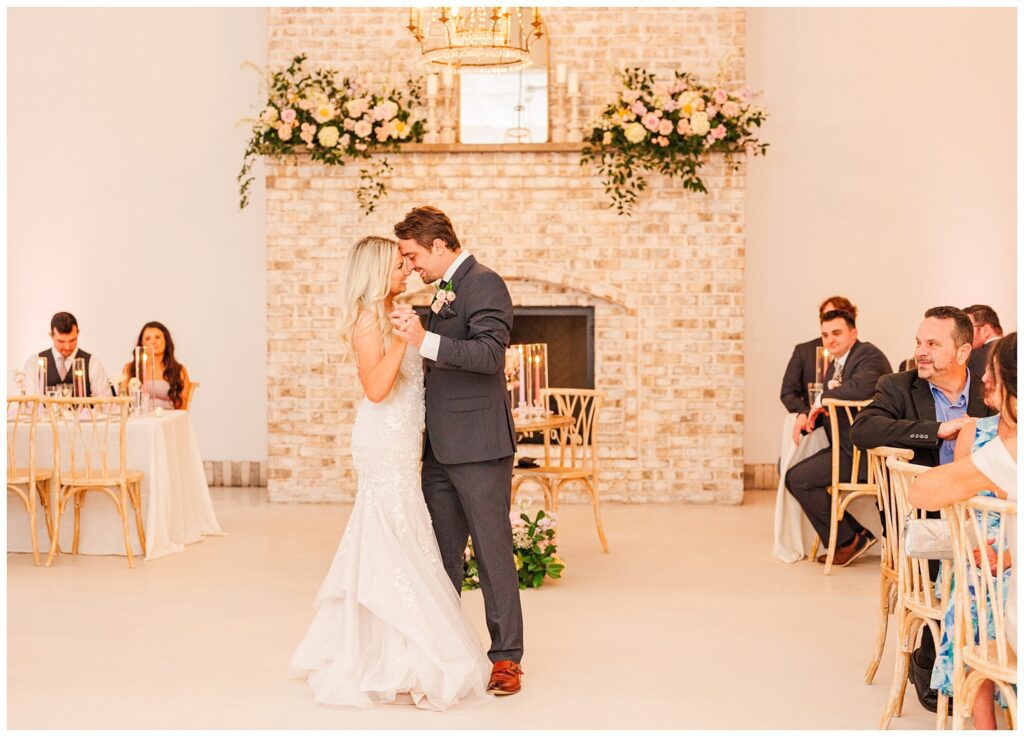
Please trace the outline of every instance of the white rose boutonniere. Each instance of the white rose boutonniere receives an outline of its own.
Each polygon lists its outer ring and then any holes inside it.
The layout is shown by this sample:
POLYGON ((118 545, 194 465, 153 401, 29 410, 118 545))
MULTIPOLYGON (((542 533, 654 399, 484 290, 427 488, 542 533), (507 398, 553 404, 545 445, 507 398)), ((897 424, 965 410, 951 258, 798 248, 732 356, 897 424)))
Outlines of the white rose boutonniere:
POLYGON ((456 295, 453 289, 453 285, 449 282, 446 286, 442 287, 438 285, 432 300, 430 307, 433 312, 443 319, 447 319, 456 314, 451 305, 456 300, 456 295))

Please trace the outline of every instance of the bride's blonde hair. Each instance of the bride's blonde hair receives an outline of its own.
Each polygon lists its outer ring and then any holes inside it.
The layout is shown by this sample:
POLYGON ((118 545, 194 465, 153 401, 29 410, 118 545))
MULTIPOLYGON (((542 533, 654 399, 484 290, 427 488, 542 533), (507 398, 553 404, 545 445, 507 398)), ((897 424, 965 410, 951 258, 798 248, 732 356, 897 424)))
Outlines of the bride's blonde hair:
POLYGON ((354 353, 353 341, 355 334, 376 327, 382 335, 385 352, 390 346, 393 338, 393 328, 385 309, 385 301, 390 291, 391 276, 398 247, 397 241, 377 236, 367 236, 354 245, 342 270, 341 278, 340 330, 342 343, 348 351, 354 353))

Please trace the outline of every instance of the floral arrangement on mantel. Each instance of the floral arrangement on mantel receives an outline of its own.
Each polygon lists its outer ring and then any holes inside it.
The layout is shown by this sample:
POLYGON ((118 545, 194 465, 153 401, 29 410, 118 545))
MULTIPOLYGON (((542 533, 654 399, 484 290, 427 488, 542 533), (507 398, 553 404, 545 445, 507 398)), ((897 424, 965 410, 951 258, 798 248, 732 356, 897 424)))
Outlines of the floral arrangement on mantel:
POLYGON ((595 162, 613 206, 620 215, 630 216, 639 193, 646 189, 647 181, 641 172, 657 172, 673 177, 681 177, 685 188, 693 191, 708 192, 698 173, 708 154, 722 151, 735 169, 739 166, 730 156, 737 153, 764 155, 769 144, 759 142, 753 133, 768 116, 764 109, 751 103, 755 96, 748 89, 735 94, 721 87, 703 85, 689 74, 676 71, 670 82, 656 81, 655 75, 641 68, 630 68, 621 73, 623 88, 616 102, 607 106, 597 121, 588 126, 580 164, 595 162))
POLYGON ((344 165, 348 160, 367 159, 373 162, 360 172, 361 183, 356 192, 361 209, 368 214, 374 210, 379 199, 387 193, 383 180, 392 170, 386 159, 371 159, 374 153, 397 150, 400 143, 422 141, 425 125, 413 112, 421 98, 421 79, 409 79, 403 89, 380 89, 374 93, 364 80, 348 76, 336 83, 337 71, 321 69, 306 74, 303 69, 305 54, 295 57, 286 69, 268 73, 266 105, 256 120, 252 121, 252 134, 245 151, 243 165, 238 178, 241 209, 249 203, 249 191, 253 178, 249 174, 256 157, 261 155, 276 157, 306 153, 314 160, 330 165, 344 165))
MULTIPOLYGON (((557 515, 540 509, 532 519, 528 514, 531 501, 528 497, 522 497, 517 509, 513 508, 509 516, 512 524, 514 557, 518 575, 520 589, 539 588, 546 577, 559 579, 566 564, 557 555, 556 531, 557 515)), ((472 590, 480 587, 478 563, 470 540, 465 552, 462 590, 472 590)))

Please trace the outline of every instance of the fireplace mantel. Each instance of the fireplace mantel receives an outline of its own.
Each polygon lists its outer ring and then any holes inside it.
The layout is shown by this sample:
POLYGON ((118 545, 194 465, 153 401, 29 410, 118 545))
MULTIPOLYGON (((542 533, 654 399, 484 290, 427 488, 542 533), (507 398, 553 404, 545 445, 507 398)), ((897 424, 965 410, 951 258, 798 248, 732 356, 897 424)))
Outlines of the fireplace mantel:
POLYGON ((485 153, 494 152, 511 153, 534 152, 562 152, 569 153, 580 152, 584 145, 581 141, 574 143, 547 143, 513 144, 416 143, 402 144, 399 148, 398 153, 485 153))

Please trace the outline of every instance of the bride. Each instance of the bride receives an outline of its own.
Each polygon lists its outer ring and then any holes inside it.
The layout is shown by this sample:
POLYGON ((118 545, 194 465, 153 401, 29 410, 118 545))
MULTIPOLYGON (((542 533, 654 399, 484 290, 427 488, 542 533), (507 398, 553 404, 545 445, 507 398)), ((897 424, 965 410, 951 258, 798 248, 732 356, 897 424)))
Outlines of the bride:
POLYGON ((318 703, 348 706, 369 706, 376 702, 411 702, 421 708, 439 710, 484 697, 491 666, 475 633, 470 629, 442 563, 420 484, 424 406, 423 370, 420 354, 392 331, 389 315, 394 298, 403 292, 408 274, 395 240, 368 236, 354 245, 343 272, 341 317, 342 341, 354 353, 365 398, 360 402, 352 435, 352 454, 358 478, 357 499, 334 560, 317 596, 314 620, 291 658, 291 674, 308 679, 318 703))

